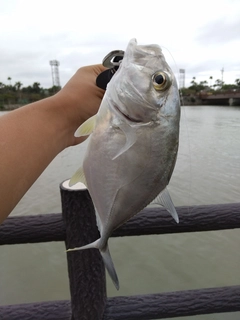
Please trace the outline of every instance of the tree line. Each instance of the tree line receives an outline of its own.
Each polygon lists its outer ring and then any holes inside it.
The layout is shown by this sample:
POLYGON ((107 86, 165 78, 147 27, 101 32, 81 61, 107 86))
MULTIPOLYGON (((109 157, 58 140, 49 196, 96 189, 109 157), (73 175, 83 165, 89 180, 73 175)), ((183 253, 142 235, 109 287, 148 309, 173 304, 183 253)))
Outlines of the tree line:
POLYGON ((54 94, 62 88, 55 86, 48 88, 43 88, 39 82, 35 82, 31 85, 24 87, 22 83, 19 81, 12 85, 11 80, 11 76, 6 79, 8 80, 8 84, 3 84, 5 83, 0 82, 0 109, 4 109, 4 105, 24 105, 45 98, 54 94))
POLYGON ((215 80, 214 84, 213 82, 213 78, 214 77, 210 76, 208 81, 206 80, 198 82, 196 81, 196 77, 193 77, 190 86, 186 88, 181 88, 182 95, 198 94, 205 91, 207 93, 212 93, 210 94, 219 93, 230 92, 235 91, 239 91, 240 89, 240 80, 239 78, 235 80, 234 84, 227 84, 223 81, 219 79, 215 80))
MULTIPOLYGON (((4 105, 24 105, 45 98, 54 94, 62 88, 55 86, 48 88, 42 88, 39 82, 34 82, 33 84, 23 88, 23 84, 19 81, 12 85, 11 82, 11 77, 7 77, 8 84, 0 83, 0 109, 4 109, 4 105)), ((192 78, 191 85, 188 87, 181 88, 182 95, 194 95, 198 94, 202 92, 207 92, 212 94, 217 93, 223 92, 236 91, 240 90, 240 80, 239 78, 235 80, 234 84, 227 84, 218 78, 212 85, 213 79, 211 75, 208 81, 204 80, 204 81, 197 82, 195 77, 192 78)))

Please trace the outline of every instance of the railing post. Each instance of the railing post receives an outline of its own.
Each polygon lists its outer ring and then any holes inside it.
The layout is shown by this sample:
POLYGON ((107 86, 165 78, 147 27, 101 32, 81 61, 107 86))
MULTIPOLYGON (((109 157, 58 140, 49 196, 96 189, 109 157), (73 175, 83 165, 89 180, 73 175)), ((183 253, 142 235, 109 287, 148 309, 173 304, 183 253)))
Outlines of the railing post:
MULTIPOLYGON (((105 268, 100 254, 97 249, 86 249, 88 250, 76 251, 67 253, 68 269, 70 285, 71 300, 72 316, 71 320, 98 320, 102 319, 106 302, 106 289, 105 268)), ((68 188, 68 181, 64 181, 60 187, 61 193, 63 220, 66 226, 66 239, 65 243, 67 249, 81 246, 89 243, 95 240, 100 236, 96 225, 96 221, 94 209, 89 193, 85 186, 81 183, 81 189, 68 188)))

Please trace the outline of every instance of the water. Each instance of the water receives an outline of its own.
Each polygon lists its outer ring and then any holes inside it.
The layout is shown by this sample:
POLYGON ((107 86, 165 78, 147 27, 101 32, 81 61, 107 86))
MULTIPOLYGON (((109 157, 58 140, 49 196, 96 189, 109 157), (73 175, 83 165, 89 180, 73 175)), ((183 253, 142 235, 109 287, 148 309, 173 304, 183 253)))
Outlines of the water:
MULTIPOLYGON (((240 284, 240 253, 239 249, 240 241, 240 230, 227 230, 214 232, 167 235, 158 235, 138 237, 114 238, 110 240, 110 247, 120 282, 121 291, 117 292, 108 277, 108 296, 142 294, 190 289, 224 286, 240 284)), ((179 156, 169 189, 176 206, 222 203, 239 202, 240 184, 240 108, 236 107, 183 107, 182 112, 179 156)), ((0 246, 0 304, 9 304, 62 299, 69 299, 69 286, 68 281, 65 249, 64 243, 52 243, 4 246, 0 246)), ((13 211, 11 215, 23 215, 61 212, 59 186, 62 181, 70 177, 80 165, 82 156, 87 142, 79 146, 67 149, 57 156, 13 211)), ((190 317, 184 319, 223 320, 239 320, 240 313, 227 314, 190 317)))

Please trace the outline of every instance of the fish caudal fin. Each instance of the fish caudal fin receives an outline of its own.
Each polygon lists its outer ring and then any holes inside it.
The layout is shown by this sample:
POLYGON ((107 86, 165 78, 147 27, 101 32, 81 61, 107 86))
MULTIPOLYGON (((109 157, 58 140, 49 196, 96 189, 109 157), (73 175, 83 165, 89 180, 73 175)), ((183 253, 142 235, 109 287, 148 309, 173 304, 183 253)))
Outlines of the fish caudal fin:
POLYGON ((67 252, 82 250, 94 248, 99 249, 100 253, 102 257, 106 268, 117 290, 119 290, 119 282, 118 278, 110 253, 108 246, 108 244, 106 244, 102 249, 101 242, 101 238, 100 238, 95 241, 91 243, 81 247, 71 248, 73 249, 68 249, 67 252))
POLYGON ((166 208, 166 209, 171 215, 176 222, 179 223, 179 219, 178 215, 171 198, 169 193, 166 187, 151 203, 151 204, 155 204, 160 205, 166 208))
POLYGON ((119 290, 119 282, 117 274, 115 270, 115 269, 110 253, 108 246, 108 244, 106 244, 105 248, 101 250, 100 248, 100 252, 102 256, 105 266, 117 290, 119 290))

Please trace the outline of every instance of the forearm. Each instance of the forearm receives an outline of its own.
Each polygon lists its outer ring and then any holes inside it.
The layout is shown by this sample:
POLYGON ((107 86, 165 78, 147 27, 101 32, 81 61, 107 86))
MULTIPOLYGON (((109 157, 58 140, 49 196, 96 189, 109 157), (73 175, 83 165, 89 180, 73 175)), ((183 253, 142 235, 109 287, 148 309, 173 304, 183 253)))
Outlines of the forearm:
POLYGON ((57 154, 67 147, 75 145, 83 141, 83 138, 74 138, 74 131, 87 119, 97 113, 99 107, 105 91, 96 86, 96 76, 106 69, 101 65, 94 65, 80 68, 76 73, 69 81, 60 92, 51 97, 26 106, 0 117, 0 223, 4 220, 35 181, 57 154))
POLYGON ((0 211, 0 224, 12 210, 26 192, 57 154, 70 144, 70 140, 74 133, 72 126, 68 125, 67 119, 60 110, 61 106, 58 105, 59 99, 52 97, 21 108, 0 117, 0 211))

